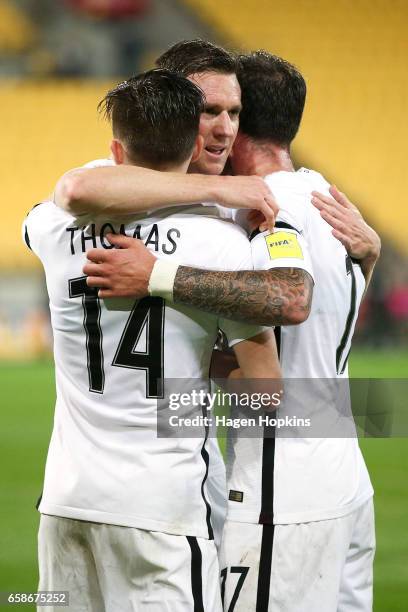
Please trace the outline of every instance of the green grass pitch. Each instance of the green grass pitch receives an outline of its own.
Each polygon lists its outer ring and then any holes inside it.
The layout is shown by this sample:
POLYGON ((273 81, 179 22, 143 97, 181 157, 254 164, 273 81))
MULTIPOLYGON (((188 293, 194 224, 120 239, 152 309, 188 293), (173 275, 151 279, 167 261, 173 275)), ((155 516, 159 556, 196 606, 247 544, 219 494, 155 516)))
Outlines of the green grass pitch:
MULTIPOLYGON (((46 362, 26 364, 0 364, 0 379, 2 399, 0 510, 2 530, 0 553, 0 591, 35 591, 37 586, 36 547, 36 533, 38 525, 38 514, 34 508, 41 489, 46 452, 51 430, 54 399, 54 381, 52 364, 46 362)), ((374 439, 362 440, 361 444, 376 492, 377 551, 375 566, 375 612, 405 612, 408 608, 408 440, 402 439, 374 439)), ((351 370, 354 377, 408 377, 408 352, 390 351, 385 352, 353 351, 351 370)), ((13 610, 35 610, 31 605, 20 606, 15 605, 6 609, 13 610)))

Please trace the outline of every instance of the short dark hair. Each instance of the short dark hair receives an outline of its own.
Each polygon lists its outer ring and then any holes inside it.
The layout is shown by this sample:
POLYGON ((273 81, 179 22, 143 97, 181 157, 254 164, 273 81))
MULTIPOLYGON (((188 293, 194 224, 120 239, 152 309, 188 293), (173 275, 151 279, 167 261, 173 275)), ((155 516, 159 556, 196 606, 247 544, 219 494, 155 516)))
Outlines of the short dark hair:
POLYGON ((302 75, 293 65, 281 58, 263 51, 258 51, 239 56, 239 67, 237 75, 242 91, 242 101, 243 109, 240 115, 240 131, 254 139, 263 140, 268 140, 281 145, 289 145, 298 131, 304 107, 306 94, 306 84, 302 75))
POLYGON ((121 83, 109 92, 101 102, 98 107, 112 123, 113 135, 122 141, 131 160, 135 162, 141 159, 152 165, 172 162, 180 163, 188 159, 192 152, 198 133, 200 115, 204 107, 204 95, 201 89, 181 75, 165 70, 155 69, 135 76, 121 83))
POLYGON ((182 74, 186 77, 193 74, 207 72, 217 72, 225 74, 236 74, 238 67, 237 57, 232 53, 223 48, 208 41, 200 39, 194 39, 192 40, 185 40, 177 43, 171 47, 158 58, 155 63, 157 67, 167 69, 182 74))

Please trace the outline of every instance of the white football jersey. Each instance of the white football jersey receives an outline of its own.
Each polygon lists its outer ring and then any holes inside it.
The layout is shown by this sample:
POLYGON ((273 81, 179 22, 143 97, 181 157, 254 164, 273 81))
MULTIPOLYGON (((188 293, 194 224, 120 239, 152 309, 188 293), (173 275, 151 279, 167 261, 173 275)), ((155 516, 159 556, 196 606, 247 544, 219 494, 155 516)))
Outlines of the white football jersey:
MULTIPOLYGON (((279 267, 301 267, 312 273, 315 283, 310 317, 302 325, 278 328, 280 360, 284 379, 315 379, 311 390, 302 383, 285 385, 284 404, 292 416, 311 417, 312 423, 321 425, 322 437, 304 437, 308 430, 303 429, 284 438, 276 429, 276 437, 260 439, 233 437, 229 446, 227 470, 229 495, 228 518, 235 521, 286 524, 322 520, 344 516, 366 501, 374 493, 353 427, 348 427, 351 437, 337 437, 345 434, 338 419, 339 384, 343 394, 343 405, 349 406, 348 383, 337 382, 348 377, 347 362, 359 306, 366 285, 359 265, 351 260, 342 244, 333 237, 331 228, 322 218, 310 201, 313 189, 327 194, 329 185, 320 174, 303 168, 296 172, 277 172, 266 177, 266 181, 277 199, 280 209, 274 233, 258 233, 251 241, 254 269, 264 269, 279 267)), ((290 435, 286 427, 285 436, 290 435)))
POLYGON ((74 218, 49 201, 35 207, 25 220, 23 231, 26 243, 39 257, 45 269, 54 338, 57 396, 54 426, 48 454, 40 512, 63 517, 207 538, 212 537, 211 508, 207 494, 207 481, 209 461, 207 430, 203 424, 201 438, 157 438, 157 405, 167 379, 200 379, 207 390, 210 360, 218 328, 223 329, 232 344, 259 333, 260 328, 230 321, 183 306, 166 304, 162 298, 145 298, 139 301, 97 298, 97 290, 88 287, 82 270, 88 249, 95 247, 111 248, 105 236, 110 231, 140 238, 158 257, 171 258, 187 265, 217 269, 251 269, 251 246, 244 231, 229 221, 221 221, 216 208, 182 207, 158 211, 151 218, 133 217, 88 219, 84 217, 74 218))

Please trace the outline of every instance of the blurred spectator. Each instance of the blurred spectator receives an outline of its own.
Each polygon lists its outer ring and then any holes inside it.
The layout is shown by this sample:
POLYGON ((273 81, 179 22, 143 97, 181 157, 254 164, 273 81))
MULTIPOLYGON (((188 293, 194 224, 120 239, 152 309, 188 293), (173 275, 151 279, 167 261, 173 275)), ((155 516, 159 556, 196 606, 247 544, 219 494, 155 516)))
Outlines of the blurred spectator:
POLYGON ((117 79, 151 67, 154 59, 176 40, 211 36, 193 14, 185 10, 184 3, 165 0, 0 0, 0 76, 14 75, 40 77, 55 76, 84 78, 89 77, 117 79), (12 52, 1 53, 1 40, 3 40, 3 51, 9 48, 12 52), (2 9, 3 5, 7 7, 7 15, 12 15, 11 20, 2 9))
MULTIPOLYGON (((146 13, 150 5, 150 0, 63 0, 76 13, 82 14, 86 18, 93 19, 93 34, 98 32, 100 36, 110 41, 110 48, 108 52, 103 52, 103 57, 99 57, 106 66, 105 59, 112 63, 111 74, 120 74, 125 76, 137 72, 140 67, 140 59, 144 50, 143 30, 140 25, 139 21, 146 13)), ((72 61, 76 52, 78 56, 77 49, 68 47, 67 51, 71 62, 67 62, 66 56, 63 71, 67 74, 67 67, 72 61)), ((78 66, 87 66, 82 58, 78 57, 78 66)))
POLYGON ((150 0, 64 0, 72 7, 94 17, 109 19, 124 19, 129 17, 140 16, 144 14, 150 4, 150 0))
POLYGON ((408 338, 408 283, 406 284, 397 285, 391 288, 385 299, 385 306, 392 324, 395 336, 398 337, 401 342, 405 341, 406 342, 408 338))
POLYGON ((386 298, 386 305, 389 312, 397 321, 404 321, 408 320, 408 284, 403 286, 397 286, 392 289, 386 298))
POLYGON ((0 60, 0 74, 31 74, 42 77, 50 75, 65 77, 107 77, 128 76, 144 68, 144 54, 151 44, 152 34, 152 24, 147 25, 153 0, 0 0, 0 51, 4 52, 0 60))

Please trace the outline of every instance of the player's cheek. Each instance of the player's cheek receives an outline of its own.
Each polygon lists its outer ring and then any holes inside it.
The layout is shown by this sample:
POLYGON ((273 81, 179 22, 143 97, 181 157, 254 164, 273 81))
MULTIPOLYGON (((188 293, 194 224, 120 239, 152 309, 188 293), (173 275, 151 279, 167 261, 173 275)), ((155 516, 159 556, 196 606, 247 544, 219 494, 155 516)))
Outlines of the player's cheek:
POLYGON ((204 146, 206 145, 210 135, 211 129, 211 124, 208 119, 201 117, 199 125, 199 134, 203 137, 204 141, 204 146))

